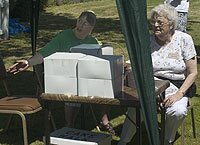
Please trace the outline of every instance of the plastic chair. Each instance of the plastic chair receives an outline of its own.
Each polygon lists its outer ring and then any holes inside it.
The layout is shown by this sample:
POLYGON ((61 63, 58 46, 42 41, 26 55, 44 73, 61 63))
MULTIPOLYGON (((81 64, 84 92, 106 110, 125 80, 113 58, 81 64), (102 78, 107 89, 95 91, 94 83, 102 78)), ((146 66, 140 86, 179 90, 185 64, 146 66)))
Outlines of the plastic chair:
MULTIPOLYGON (((191 122, 192 120, 191 124, 192 124, 193 138, 196 138, 196 131, 195 124, 194 113, 194 109, 192 103, 191 98, 189 98, 188 105, 187 110, 188 108, 188 112, 190 109, 191 113, 190 111, 191 115, 191 122)), ((184 142, 185 132, 185 118, 181 126, 181 145, 184 145, 185 141, 184 142)))
POLYGON ((10 90, 7 83, 7 73, 3 62, 1 58, 0 59, 0 81, 3 81, 3 84, 5 88, 7 94, 8 95, 1 98, 0 99, 0 113, 5 114, 10 114, 10 115, 9 119, 5 128, 5 131, 7 131, 10 125, 11 121, 12 115, 19 115, 22 121, 23 135, 23 139, 24 145, 28 145, 27 125, 26 116, 27 115, 35 113, 36 113, 42 110, 42 106, 37 95, 11 95, 10 90))

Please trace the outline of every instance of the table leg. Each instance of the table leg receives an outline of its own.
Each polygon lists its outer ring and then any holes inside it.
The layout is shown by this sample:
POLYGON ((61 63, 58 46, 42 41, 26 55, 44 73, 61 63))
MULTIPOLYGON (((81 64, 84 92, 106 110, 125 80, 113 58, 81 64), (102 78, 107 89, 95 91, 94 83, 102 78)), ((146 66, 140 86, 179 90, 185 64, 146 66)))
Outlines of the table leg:
POLYGON ((49 106, 49 103, 47 102, 45 102, 45 145, 50 145, 50 128, 51 114, 49 106))
POLYGON ((136 110, 136 132, 138 141, 138 145, 142 145, 142 141, 141 130, 141 118, 140 111, 140 107, 137 107, 136 110))

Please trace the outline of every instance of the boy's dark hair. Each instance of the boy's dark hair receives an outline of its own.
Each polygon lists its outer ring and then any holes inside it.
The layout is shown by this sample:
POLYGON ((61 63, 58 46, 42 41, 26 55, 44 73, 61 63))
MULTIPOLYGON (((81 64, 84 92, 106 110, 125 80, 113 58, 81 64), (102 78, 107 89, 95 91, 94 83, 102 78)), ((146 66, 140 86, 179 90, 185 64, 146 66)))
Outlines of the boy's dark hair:
POLYGON ((96 16, 94 12, 90 10, 86 10, 88 11, 84 11, 80 14, 79 18, 86 16, 86 19, 91 26, 94 26, 96 23, 96 16))

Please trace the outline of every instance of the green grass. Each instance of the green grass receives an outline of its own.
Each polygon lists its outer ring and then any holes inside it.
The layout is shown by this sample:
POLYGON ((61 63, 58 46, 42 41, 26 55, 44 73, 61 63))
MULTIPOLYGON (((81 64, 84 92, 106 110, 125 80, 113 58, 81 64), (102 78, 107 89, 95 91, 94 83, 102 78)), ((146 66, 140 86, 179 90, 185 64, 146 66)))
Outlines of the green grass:
MULTIPOLYGON (((122 35, 120 23, 116 7, 114 0, 98 0, 89 2, 76 4, 53 6, 45 9, 40 15, 37 48, 38 49, 45 45, 48 42, 59 32, 67 28, 72 28, 75 24, 77 18, 81 11, 88 9, 93 10, 97 15, 98 19, 93 34, 95 36, 103 43, 113 44, 115 54, 124 54, 126 61, 128 57, 123 35, 122 35)), ((9 40, 0 41, 0 53, 6 63, 7 68, 16 60, 22 58, 27 58, 31 56, 31 51, 30 34, 19 34, 15 36, 11 36, 9 40)), ((8 133, 4 133, 3 130, 7 116, 5 115, 0 117, 0 145, 22 145, 22 133, 20 119, 17 117, 14 118, 13 123, 8 133)), ((198 53, 200 49, 200 19, 199 14, 200 0, 190 0, 190 9, 188 23, 188 32, 193 38, 198 53)), ((190 113, 186 119, 186 125, 185 144, 190 145, 198 145, 200 141, 199 137, 200 119, 200 107, 199 109, 200 101, 199 97, 200 95, 200 80, 198 77, 197 81, 198 89, 196 97, 193 98, 193 103, 195 110, 195 115, 197 138, 193 140, 192 135, 190 113)), ((18 94, 24 93, 25 94, 33 94, 36 90, 31 68, 31 70, 17 75, 15 77, 11 75, 11 78, 14 78, 14 81, 10 80, 10 84, 18 94), (18 87, 14 87, 15 84, 18 87)), ((29 137, 31 145, 43 145, 42 138, 44 131, 43 111, 42 112, 29 117, 29 122, 30 128, 29 137)), ((111 107, 110 112, 110 119, 119 135, 124 118, 119 107, 111 107)), ((58 129, 64 125, 63 106, 62 104, 56 103, 53 113, 58 129)), ((147 3, 148 14, 153 7, 159 3, 162 3, 162 0, 149 0, 147 3)), ((89 119, 86 125, 86 129, 95 131, 95 125, 92 119, 89 119)), ((143 128, 143 139, 144 137, 143 145, 148 145, 146 137, 145 131, 143 128)), ((113 137, 112 145, 115 145, 119 139, 118 135, 113 137)), ((80 129, 80 116, 79 116, 76 123, 76 127, 80 129)), ((174 145, 180 145, 180 138, 178 138, 174 145)), ((6 92, 1 89, 0 92, 0 97, 6 92)), ((98 109, 95 109, 95 114, 99 117, 98 109)), ((91 118, 91 114, 88 112, 88 118, 91 118)), ((200 65, 198 63, 198 71, 200 69, 200 65)), ((133 138, 132 145, 135 141, 133 138)), ((2 89, 2 83, 0 86, 2 89)))

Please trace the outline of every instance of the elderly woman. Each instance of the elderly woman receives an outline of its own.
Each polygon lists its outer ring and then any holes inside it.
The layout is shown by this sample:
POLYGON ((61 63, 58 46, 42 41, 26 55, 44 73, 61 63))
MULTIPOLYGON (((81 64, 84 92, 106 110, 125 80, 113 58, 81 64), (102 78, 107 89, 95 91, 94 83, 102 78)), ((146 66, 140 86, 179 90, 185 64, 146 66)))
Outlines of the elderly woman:
MULTIPOLYGON (((191 36, 187 34, 180 31, 175 30, 177 25, 177 13, 175 9, 171 6, 166 4, 161 4, 152 9, 151 14, 151 22, 153 33, 150 38, 151 44, 150 46, 152 51, 152 60, 153 68, 155 79, 165 79, 172 80, 169 82, 178 81, 178 80, 183 82, 178 88, 174 83, 170 83, 170 86, 166 90, 166 94, 163 104, 166 108, 166 113, 165 136, 165 145, 171 145, 175 138, 176 132, 178 128, 181 124, 187 114, 187 108, 188 98, 187 91, 194 82, 198 74, 197 70, 197 66, 196 53, 193 42, 191 36)), ((125 123, 123 127, 120 141, 117 145, 125 145, 129 142, 136 131, 135 126, 126 117, 125 123)), ((135 110, 132 108, 128 108, 128 113, 130 117, 134 117, 131 119, 135 119, 135 110)))

